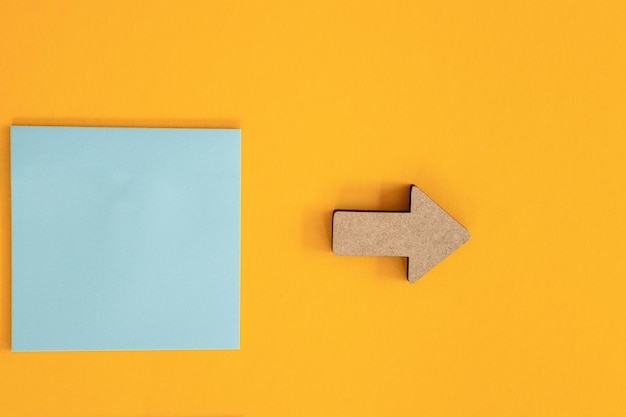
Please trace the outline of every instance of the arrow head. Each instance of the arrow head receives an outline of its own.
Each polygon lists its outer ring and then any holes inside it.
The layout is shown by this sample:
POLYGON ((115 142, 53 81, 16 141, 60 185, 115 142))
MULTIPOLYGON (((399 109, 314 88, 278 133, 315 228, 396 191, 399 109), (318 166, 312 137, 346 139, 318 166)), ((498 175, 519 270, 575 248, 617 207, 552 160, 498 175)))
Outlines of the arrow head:
POLYGON ((412 244, 408 258, 407 271, 407 278, 412 284, 445 258, 457 249, 470 238, 470 233, 459 223, 416 186, 412 184, 411 189, 410 229, 415 233, 415 239, 409 240, 412 244))

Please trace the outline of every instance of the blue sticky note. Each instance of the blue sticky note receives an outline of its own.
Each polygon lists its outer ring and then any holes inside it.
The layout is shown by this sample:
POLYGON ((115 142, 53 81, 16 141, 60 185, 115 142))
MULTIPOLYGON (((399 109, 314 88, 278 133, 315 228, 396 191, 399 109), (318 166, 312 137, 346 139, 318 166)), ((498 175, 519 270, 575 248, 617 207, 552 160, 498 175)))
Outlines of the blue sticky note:
POLYGON ((236 129, 107 128, 12 126, 11 131, 12 286, 12 351, 235 349, 239 347, 240 237, 240 131, 236 129))

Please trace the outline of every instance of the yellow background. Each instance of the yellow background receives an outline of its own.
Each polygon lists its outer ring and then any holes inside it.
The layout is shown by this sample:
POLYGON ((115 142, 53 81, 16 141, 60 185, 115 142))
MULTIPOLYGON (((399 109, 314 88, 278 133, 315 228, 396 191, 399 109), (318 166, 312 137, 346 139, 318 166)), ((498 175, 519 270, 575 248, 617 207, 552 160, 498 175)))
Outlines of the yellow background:
POLYGON ((157 1, 4 1, 0 6, 0 269, 0 416, 193 417, 208 416, 625 416, 626 412, 626 9, 624 1, 286 1, 161 2, 157 1), (10 247, 9 126, 13 124, 124 126, 241 127, 243 135, 241 341, 240 351, 10 353, 10 247), (406 210, 410 182, 417 184, 472 232, 470 241, 414 285, 406 283, 403 259, 336 257, 330 251, 331 213, 335 208, 406 210))

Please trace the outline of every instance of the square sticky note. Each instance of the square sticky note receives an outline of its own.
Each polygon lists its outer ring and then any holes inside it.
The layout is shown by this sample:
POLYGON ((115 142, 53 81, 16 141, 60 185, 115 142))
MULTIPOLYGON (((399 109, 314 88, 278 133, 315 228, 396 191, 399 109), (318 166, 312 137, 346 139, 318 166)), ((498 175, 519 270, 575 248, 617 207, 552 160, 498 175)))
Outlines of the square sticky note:
POLYGON ((236 129, 107 128, 12 126, 11 132, 12 280, 12 351, 97 350, 235 349, 239 347, 240 227, 240 131, 236 129))

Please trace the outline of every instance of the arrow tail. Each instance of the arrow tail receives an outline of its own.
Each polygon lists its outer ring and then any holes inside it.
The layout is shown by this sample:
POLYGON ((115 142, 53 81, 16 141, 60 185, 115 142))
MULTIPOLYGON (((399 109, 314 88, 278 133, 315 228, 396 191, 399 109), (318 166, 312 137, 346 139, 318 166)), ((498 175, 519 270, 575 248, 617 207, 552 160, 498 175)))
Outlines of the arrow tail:
POLYGON ((409 256, 406 250, 406 242, 411 231, 407 230, 407 223, 406 219, 409 213, 399 212, 372 212, 336 211, 333 216, 333 252, 338 255, 383 256, 409 256))

